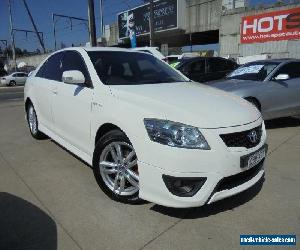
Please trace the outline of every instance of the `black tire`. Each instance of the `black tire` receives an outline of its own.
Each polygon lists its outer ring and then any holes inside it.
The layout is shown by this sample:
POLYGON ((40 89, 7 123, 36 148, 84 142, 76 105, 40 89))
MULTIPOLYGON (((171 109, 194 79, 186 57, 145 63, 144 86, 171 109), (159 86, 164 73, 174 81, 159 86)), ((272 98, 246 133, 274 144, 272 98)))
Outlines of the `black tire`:
MULTIPOLYGON (((105 182, 101 174, 100 167, 100 157, 103 152, 104 152, 105 148, 109 145, 114 142, 123 142, 128 144, 132 146, 132 145, 128 138, 122 131, 118 130, 113 130, 103 135, 96 144, 93 157, 93 170, 95 178, 99 186, 104 193, 112 199, 119 202, 130 204, 139 204, 144 202, 139 197, 139 191, 131 195, 124 195, 116 194, 118 193, 112 191, 105 182)), ((136 167, 137 169, 137 164, 136 167)), ((115 176, 117 175, 116 173, 115 176)))
POLYGON ((38 119, 36 113, 36 112, 32 103, 29 103, 26 108, 26 116, 29 129, 32 136, 34 138, 38 140, 44 139, 47 138, 46 135, 39 131, 38 126, 38 119), (31 115, 33 119, 35 119, 36 124, 34 126, 36 127, 32 128, 34 127, 30 124, 31 115))
POLYGON ((246 100, 256 107, 261 113, 261 105, 257 99, 253 98, 245 98, 245 100, 246 100))
POLYGON ((9 86, 16 86, 16 82, 13 80, 9 82, 9 86))

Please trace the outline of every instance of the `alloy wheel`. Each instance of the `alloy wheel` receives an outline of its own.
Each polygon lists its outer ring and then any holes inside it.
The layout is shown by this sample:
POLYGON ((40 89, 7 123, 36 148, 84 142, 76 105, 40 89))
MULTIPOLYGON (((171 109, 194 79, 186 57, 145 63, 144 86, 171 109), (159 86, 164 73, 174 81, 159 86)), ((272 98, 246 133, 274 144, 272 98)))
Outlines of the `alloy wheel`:
POLYGON ((137 162, 137 157, 135 151, 131 145, 125 142, 117 141, 119 142, 112 142, 105 147, 100 155, 100 159, 99 163, 100 173, 105 184, 112 192, 121 196, 127 196, 132 195, 139 191, 139 176, 137 162))
POLYGON ((30 107, 28 109, 28 121, 30 129, 30 130, 32 133, 33 134, 37 134, 38 129, 37 128, 37 119, 35 111, 32 105, 30 105, 30 107))

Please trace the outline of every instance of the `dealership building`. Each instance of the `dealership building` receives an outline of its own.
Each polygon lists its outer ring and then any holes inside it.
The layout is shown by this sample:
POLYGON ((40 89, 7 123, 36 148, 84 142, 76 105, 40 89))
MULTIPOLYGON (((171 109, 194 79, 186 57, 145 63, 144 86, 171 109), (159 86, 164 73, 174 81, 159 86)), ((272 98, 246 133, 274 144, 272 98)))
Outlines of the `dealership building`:
MULTIPOLYGON (((297 0, 293 3, 286 4, 283 2, 277 2, 272 5, 261 5, 253 7, 248 6, 246 0, 159 0, 154 2, 154 16, 155 46, 160 47, 162 52, 166 55, 169 54, 179 53, 182 47, 193 50, 199 50, 210 45, 218 45, 213 47, 220 56, 236 58, 257 55, 264 55, 271 58, 284 58, 289 57, 300 58, 300 4, 297 0), (193 46, 195 45, 207 45, 205 46, 193 46)), ((99 39, 108 46, 114 46, 131 47, 130 37, 136 35, 137 46, 149 46, 149 5, 147 4, 123 12, 118 14, 115 23, 110 25, 105 25, 105 35, 104 39, 99 39)))

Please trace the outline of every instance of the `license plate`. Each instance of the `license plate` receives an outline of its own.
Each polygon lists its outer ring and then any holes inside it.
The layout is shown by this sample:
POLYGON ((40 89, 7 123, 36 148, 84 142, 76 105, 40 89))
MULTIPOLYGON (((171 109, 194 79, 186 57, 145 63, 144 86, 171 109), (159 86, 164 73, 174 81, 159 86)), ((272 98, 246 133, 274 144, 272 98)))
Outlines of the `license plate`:
POLYGON ((241 168, 244 168, 249 169, 255 166, 261 162, 266 156, 267 149, 267 145, 264 146, 255 152, 241 158, 241 168))

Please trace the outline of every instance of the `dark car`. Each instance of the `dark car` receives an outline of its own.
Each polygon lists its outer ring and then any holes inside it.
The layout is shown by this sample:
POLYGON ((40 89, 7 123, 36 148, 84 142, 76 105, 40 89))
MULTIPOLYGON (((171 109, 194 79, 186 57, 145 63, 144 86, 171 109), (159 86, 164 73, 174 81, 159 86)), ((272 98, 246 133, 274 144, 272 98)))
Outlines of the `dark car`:
POLYGON ((194 58, 184 59, 175 67, 180 71, 189 78, 194 81, 199 82, 204 82, 216 80, 224 78, 227 74, 237 68, 239 66, 234 61, 218 57, 192 57, 194 58))

